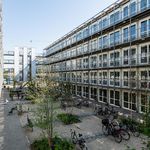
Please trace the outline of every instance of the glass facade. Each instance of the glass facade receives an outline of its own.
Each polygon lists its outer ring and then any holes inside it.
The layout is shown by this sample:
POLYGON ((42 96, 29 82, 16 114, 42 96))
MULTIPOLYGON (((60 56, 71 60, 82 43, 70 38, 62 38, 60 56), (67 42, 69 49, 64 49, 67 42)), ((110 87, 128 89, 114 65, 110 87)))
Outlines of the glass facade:
POLYGON ((150 18, 148 15, 146 18, 146 10, 149 11, 149 0, 145 0, 141 1, 133 0, 134 1, 125 2, 114 9, 111 8, 107 13, 101 14, 96 18, 90 22, 84 24, 83 29, 74 30, 75 33, 72 33, 71 36, 72 40, 66 44, 63 41, 67 41, 67 38, 62 40, 63 46, 55 53, 53 51, 54 45, 47 49, 51 52, 47 54, 50 68, 52 72, 52 76, 55 76, 55 72, 59 73, 62 81, 70 81, 73 83, 74 89, 72 92, 79 96, 88 98, 92 100, 104 103, 108 102, 110 104, 114 106, 134 111, 144 112, 146 108, 146 104, 148 96, 143 94, 145 91, 150 92, 150 67, 148 66, 150 63, 150 43, 148 38, 150 37, 150 18), (64 46, 70 44, 70 46, 66 47, 64 46), (76 37, 76 41, 75 43, 74 37, 76 37))

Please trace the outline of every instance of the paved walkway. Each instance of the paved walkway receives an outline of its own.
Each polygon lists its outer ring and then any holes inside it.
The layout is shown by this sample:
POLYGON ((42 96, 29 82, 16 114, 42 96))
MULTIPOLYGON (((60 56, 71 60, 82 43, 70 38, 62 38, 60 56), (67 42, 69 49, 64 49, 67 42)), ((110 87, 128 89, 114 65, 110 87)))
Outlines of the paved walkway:
POLYGON ((5 101, 6 97, 9 101, 9 98, 7 90, 3 90, 2 97, 0 105, 0 150, 29 150, 29 145, 27 141, 26 136, 25 136, 18 117, 16 111, 14 114, 7 116, 9 115, 7 115, 10 110, 14 105, 15 107, 16 102, 13 102, 11 101, 5 105, 3 104, 1 104, 5 101))

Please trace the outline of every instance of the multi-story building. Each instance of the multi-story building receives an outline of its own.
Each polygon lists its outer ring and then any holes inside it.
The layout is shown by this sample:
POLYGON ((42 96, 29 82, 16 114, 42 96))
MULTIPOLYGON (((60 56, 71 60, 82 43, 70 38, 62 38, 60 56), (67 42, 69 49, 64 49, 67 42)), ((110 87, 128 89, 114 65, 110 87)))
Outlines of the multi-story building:
POLYGON ((9 85, 7 86, 13 85, 14 81, 24 82, 30 80, 34 77, 35 77, 35 52, 34 48, 20 47, 16 47, 14 50, 10 51, 5 51, 3 57, 4 55, 3 61, 4 59, 4 67, 3 71, 4 81, 4 85, 9 85))
POLYGON ((119 0, 84 23, 50 45, 45 48, 46 52, 46 62, 51 71, 52 76, 59 81, 68 81, 72 82, 72 90, 73 94, 83 97, 86 97, 94 101, 101 103, 107 102, 111 105, 133 111, 144 112, 147 110, 150 99, 150 0, 119 0))
POLYGON ((46 72, 45 71, 44 58, 43 54, 40 54, 36 56, 36 78, 38 79, 39 78, 43 78, 44 77, 46 72))
POLYGON ((3 52, 2 39, 2 0, 0 0, 0 98, 1 96, 1 92, 3 80, 3 52))

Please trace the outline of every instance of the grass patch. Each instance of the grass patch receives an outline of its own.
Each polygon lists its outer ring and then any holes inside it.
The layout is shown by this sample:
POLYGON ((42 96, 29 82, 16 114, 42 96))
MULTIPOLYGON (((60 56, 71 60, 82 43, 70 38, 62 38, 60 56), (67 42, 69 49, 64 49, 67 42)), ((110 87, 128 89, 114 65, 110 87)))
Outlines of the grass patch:
MULTIPOLYGON (((54 147, 55 150, 74 150, 74 146, 71 142, 66 140, 67 139, 62 139, 58 137, 54 137, 53 139, 54 147)), ((31 145, 31 150, 50 150, 48 143, 48 140, 46 138, 42 138, 44 139, 34 141, 31 145)))
POLYGON ((79 117, 76 115, 64 113, 60 114, 59 115, 58 113, 57 118, 61 121, 66 125, 80 122, 79 117))

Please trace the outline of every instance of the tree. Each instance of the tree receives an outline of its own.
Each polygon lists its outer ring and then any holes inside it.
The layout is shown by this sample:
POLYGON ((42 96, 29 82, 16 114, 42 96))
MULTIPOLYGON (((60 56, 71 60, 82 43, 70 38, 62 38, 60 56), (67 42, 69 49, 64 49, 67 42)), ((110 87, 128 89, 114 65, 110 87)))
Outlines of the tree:
MULTIPOLYGON (((72 90, 72 86, 71 82, 60 82, 59 85, 61 89, 62 95, 61 94, 62 100, 61 98, 62 101, 67 103, 67 105, 73 106, 72 90)), ((72 109, 71 110, 72 112, 72 109)))
POLYGON ((60 94, 58 90, 58 84, 52 80, 47 76, 46 76, 42 78, 37 80, 32 81, 29 83, 29 87, 27 91, 26 92, 29 97, 38 105, 37 108, 35 115, 35 124, 40 127, 45 135, 48 139, 49 146, 51 147, 53 144, 53 125, 55 117, 54 115, 55 115, 54 107, 54 103, 58 98, 60 94))

